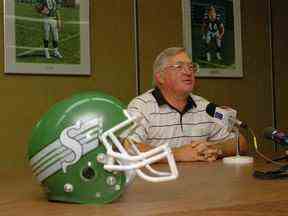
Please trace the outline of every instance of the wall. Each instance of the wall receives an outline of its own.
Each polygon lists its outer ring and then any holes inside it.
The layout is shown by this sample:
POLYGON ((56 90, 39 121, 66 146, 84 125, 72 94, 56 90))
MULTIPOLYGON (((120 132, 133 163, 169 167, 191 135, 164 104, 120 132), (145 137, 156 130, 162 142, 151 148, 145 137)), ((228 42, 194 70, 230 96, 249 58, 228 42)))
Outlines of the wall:
POLYGON ((288 102, 287 97, 288 87, 287 83, 288 79, 287 67, 288 68, 287 54, 288 40, 287 41, 288 35, 288 31, 286 27, 287 19, 287 15, 288 1, 271 1, 271 5, 272 11, 271 17, 272 23, 272 40, 273 54, 272 59, 273 57, 273 67, 275 87, 275 114, 276 124, 277 128, 285 129, 287 132, 288 126, 288 102))
MULTIPOLYGON (((0 54, 0 85, 1 111, 0 122, 2 127, 0 133, 2 150, 3 154, 0 159, 0 166, 22 166, 26 165, 25 156, 27 141, 32 127, 48 108, 56 102, 78 91, 98 89, 109 93, 126 102, 136 95, 135 84, 133 34, 133 1, 123 0, 119 1, 111 0, 101 1, 91 0, 91 58, 92 72, 91 76, 76 77, 72 76, 4 75, 4 49, 0 54)), ((285 2, 281 8, 273 2, 272 8, 276 11, 276 17, 272 17, 275 23, 273 27, 273 44, 275 52, 271 52, 270 16, 269 0, 242 0, 242 46, 244 78, 238 79, 226 79, 199 78, 196 92, 210 100, 220 104, 230 105, 239 111, 239 118, 247 122, 260 138, 263 128, 273 124, 272 89, 272 72, 274 68, 276 74, 275 78, 276 86, 277 121, 284 127, 286 119, 281 118, 287 109, 287 104, 285 100, 285 78, 287 78, 285 58, 285 49, 282 49, 283 45, 287 48, 287 30, 282 29, 276 24, 280 22, 285 23, 284 15, 285 2)), ((182 20, 181 1, 151 0, 139 0, 139 29, 140 91, 144 92, 151 87, 152 65, 154 57, 163 49, 172 46, 182 46, 182 20)), ((0 24, 0 39, 4 47, 3 38, 3 24, 0 24)), ((3 0, 0 5, 1 18, 0 22, 3 23, 3 0)), ((271 144, 265 144, 264 148, 271 149, 271 144)), ((264 140, 260 139, 260 144, 264 140)))
MULTIPOLYGON (((89 90, 99 90, 104 91, 117 97, 126 103, 135 95, 135 79, 133 61, 133 55, 132 6, 131 1, 124 0, 118 1, 107 0, 103 1, 91 1, 91 64, 92 68, 91 72, 91 76, 61 76, 27 75, 4 75, 4 50, 2 49, 0 55, 0 92, 1 104, 0 108, 1 112, 0 118, 1 128, 0 135, 1 139, 2 153, 0 160, 0 167, 24 166, 26 164, 25 155, 27 145, 27 141, 32 128, 36 122, 47 110, 51 106, 58 101, 70 96, 75 92, 89 90)), ((3 2, 1 0, 0 7, 1 14, 0 23, 3 23, 3 2)), ((0 27, 1 32, 0 37, 3 47, 3 24, 0 27)))

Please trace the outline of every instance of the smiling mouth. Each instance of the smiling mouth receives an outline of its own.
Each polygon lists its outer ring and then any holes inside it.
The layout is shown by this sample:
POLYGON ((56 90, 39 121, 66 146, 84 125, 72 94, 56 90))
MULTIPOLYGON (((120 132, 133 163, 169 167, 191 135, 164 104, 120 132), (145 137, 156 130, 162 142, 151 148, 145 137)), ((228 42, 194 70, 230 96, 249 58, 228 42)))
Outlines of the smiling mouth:
POLYGON ((193 83, 192 80, 184 80, 184 83, 192 84, 193 83))

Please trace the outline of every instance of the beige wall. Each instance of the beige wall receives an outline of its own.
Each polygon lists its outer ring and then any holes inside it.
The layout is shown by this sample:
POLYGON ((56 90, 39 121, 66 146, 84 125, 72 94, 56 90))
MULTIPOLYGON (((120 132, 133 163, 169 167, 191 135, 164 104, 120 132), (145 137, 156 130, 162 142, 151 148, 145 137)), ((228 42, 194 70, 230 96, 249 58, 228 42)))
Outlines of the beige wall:
MULTIPOLYGON (((133 67, 133 57, 132 6, 131 1, 125 0, 118 1, 110 0, 103 1, 92 1, 91 10, 91 62, 92 72, 91 76, 68 76, 12 75, 3 75, 4 65, 3 49, 1 49, 0 60, 1 71, 0 76, 0 92, 1 104, 0 108, 1 112, 0 118, 1 128, 0 132, 2 152, 0 159, 0 166, 23 166, 27 142, 32 127, 36 122, 47 110, 52 105, 56 102, 65 98, 78 91, 93 90, 99 90, 104 91, 117 97, 126 103, 135 95, 135 79, 133 67)), ((0 25, 1 30, 0 39, 3 43, 3 24, 0 25)), ((3 23, 3 16, 0 16, 0 23, 3 23)), ((1 2, 1 14, 3 13, 3 6, 1 2)))
POLYGON ((288 130, 288 102, 287 98, 288 88, 288 70, 287 72, 288 66, 287 54, 288 42, 288 30, 286 26, 287 20, 287 15, 288 1, 271 1, 271 6, 273 11, 272 16, 272 31, 273 61, 273 65, 275 84, 275 96, 276 109, 275 115, 277 127, 279 128, 288 130))
MULTIPOLYGON (((8 75, 3 75, 4 63, 3 48, 0 54, 0 63, 1 67, 0 82, 1 113, 0 118, 1 128, 0 133, 2 150, 3 154, 0 159, 0 166, 23 166, 25 162, 25 154, 27 142, 32 127, 35 123, 52 104, 78 91, 89 90, 101 90, 109 93, 126 102, 136 95, 135 84, 133 40, 133 26, 132 1, 124 0, 119 1, 113 0, 98 1, 91 0, 91 52, 92 72, 91 76, 76 77, 72 76, 8 75)), ((242 0, 242 17, 243 61, 244 77, 240 79, 224 79, 200 78, 197 93, 219 104, 231 105, 239 111, 239 118, 246 121, 257 133, 260 138, 263 128, 273 124, 272 105, 272 84, 271 80, 272 56, 270 45, 270 26, 267 18, 269 14, 268 0, 242 0)), ((171 46, 182 46, 182 24, 181 1, 153 0, 139 0, 139 27, 140 53, 139 57, 140 63, 140 88, 141 92, 151 88, 152 64, 155 55, 165 48, 171 46)), ((284 79, 288 75, 283 73, 276 78, 280 88, 276 92, 283 102, 286 96, 281 91, 284 85, 284 79)), ((274 44, 277 49, 276 56, 286 56, 281 51, 282 42, 274 40, 274 44)), ((286 65, 278 66, 281 64, 277 62, 275 68, 280 73, 286 65)), ((3 43, 3 24, 0 24, 0 39, 3 43)), ((287 111, 280 108, 278 118, 287 111)), ((277 33, 282 30, 273 29, 277 32, 274 38, 280 37, 277 33)), ((0 7, 1 15, 3 14, 3 6, 1 2, 0 7)), ((271 148, 271 144, 266 144, 267 149, 271 148)), ((0 22, 3 23, 3 16, 1 16, 0 22)), ((280 100, 276 101, 282 107, 280 100)))

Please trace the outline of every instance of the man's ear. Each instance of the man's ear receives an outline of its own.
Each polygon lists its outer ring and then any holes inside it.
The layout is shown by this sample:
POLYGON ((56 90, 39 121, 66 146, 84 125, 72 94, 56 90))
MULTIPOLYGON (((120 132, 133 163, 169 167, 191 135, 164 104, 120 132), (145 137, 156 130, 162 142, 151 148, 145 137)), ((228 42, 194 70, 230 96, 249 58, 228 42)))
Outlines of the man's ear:
POLYGON ((157 83, 162 84, 163 84, 164 80, 162 72, 158 72, 155 74, 155 78, 157 82, 157 83))

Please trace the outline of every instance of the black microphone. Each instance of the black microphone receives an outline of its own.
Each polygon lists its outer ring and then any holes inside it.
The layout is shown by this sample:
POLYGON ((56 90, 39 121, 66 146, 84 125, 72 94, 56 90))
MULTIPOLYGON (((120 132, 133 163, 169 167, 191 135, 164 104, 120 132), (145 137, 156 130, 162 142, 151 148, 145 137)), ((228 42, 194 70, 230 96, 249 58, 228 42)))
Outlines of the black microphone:
POLYGON ((263 133, 265 138, 270 140, 274 140, 273 141, 284 146, 288 146, 288 134, 286 134, 283 132, 276 129, 272 127, 269 127, 265 128, 263 133))
POLYGON ((238 125, 238 126, 243 128, 247 128, 247 124, 241 121, 236 118, 237 112, 236 110, 229 108, 222 108, 217 105, 214 103, 209 103, 206 107, 206 112, 209 116, 213 117, 218 120, 217 122, 221 124, 226 125, 232 122, 234 124, 238 125))

